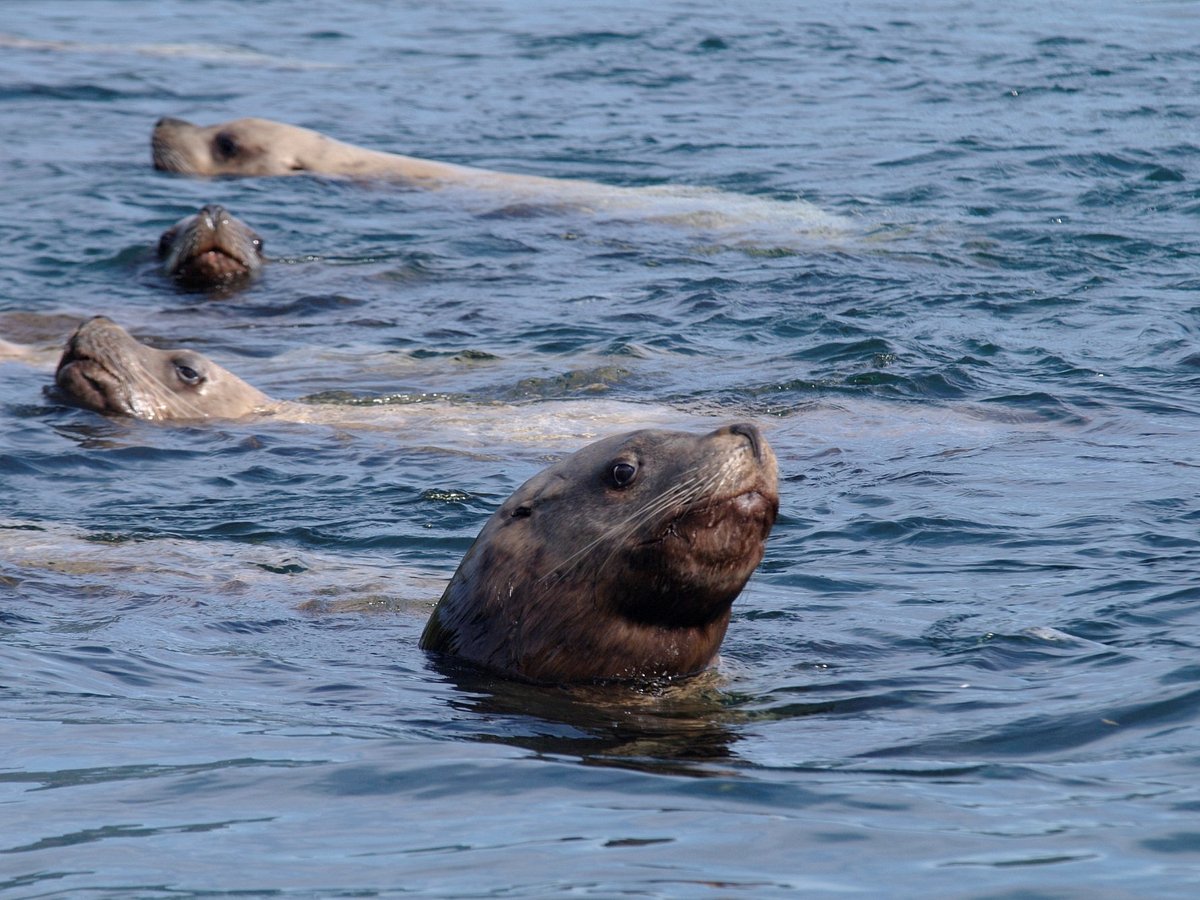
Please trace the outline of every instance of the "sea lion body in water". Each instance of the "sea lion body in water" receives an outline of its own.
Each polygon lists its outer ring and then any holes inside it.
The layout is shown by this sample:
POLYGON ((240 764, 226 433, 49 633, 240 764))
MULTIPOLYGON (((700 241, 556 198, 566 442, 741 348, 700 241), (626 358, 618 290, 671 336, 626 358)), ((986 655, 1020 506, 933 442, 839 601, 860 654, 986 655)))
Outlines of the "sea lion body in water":
POLYGON ((527 481, 489 518, 441 597, 421 637, 420 646, 513 677, 544 683, 641 680, 693 674, 712 664, 730 620, 731 604, 763 557, 765 540, 778 514, 777 465, 773 452, 755 425, 734 424, 703 435, 663 430, 643 430, 606 438, 581 449, 527 481))
POLYGON ((54 378, 60 395, 76 405, 101 413, 125 415, 153 421, 240 417, 275 404, 271 398, 196 351, 186 349, 160 350, 139 342, 110 319, 99 315, 81 324, 67 341, 54 378))
POLYGON ((159 170, 197 176, 279 176, 305 173, 398 180, 431 186, 478 181, 557 183, 553 179, 503 173, 372 150, 338 141, 316 131, 262 118, 244 118, 210 126, 198 126, 184 120, 167 117, 157 121, 151 139, 154 167, 159 170))
POLYGON ((203 207, 197 213, 183 218, 160 236, 157 255, 162 259, 166 273, 188 288, 210 289, 230 286, 254 276, 261 270, 263 262, 263 241, 259 235, 220 205, 211 204, 203 207))
MULTIPOLYGON (((360 429, 403 429, 404 433, 452 451, 493 456, 501 446, 507 454, 535 447, 540 455, 547 447, 578 445, 578 441, 638 424, 671 427, 710 425, 712 417, 654 404, 599 398, 585 400, 540 399, 523 402, 422 399, 383 401, 371 397, 361 402, 291 401, 274 399, 194 350, 160 350, 141 343, 113 321, 101 316, 80 324, 59 356, 55 387, 49 390, 51 398, 101 413, 164 422, 261 416, 282 422, 360 429)), ((312 353, 305 351, 306 362, 312 363, 312 353)))
POLYGON ((209 126, 199 126, 178 118, 160 118, 152 133, 152 156, 155 169, 194 176, 278 176, 308 173, 357 178, 392 180, 423 188, 463 187, 488 193, 505 204, 565 207, 620 217, 635 215, 646 220, 718 232, 736 231, 745 226, 764 225, 775 235, 841 235, 848 232, 848 221, 801 200, 784 201, 692 187, 618 187, 587 181, 501 172, 373 150, 338 141, 313 130, 261 118, 244 118, 209 126))

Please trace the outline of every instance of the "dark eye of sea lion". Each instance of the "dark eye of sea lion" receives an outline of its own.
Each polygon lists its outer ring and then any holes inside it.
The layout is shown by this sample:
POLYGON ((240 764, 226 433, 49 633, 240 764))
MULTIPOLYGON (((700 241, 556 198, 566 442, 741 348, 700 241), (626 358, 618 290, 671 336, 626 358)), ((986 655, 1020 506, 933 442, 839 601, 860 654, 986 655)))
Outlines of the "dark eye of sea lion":
POLYGON ((237 140, 227 132, 219 132, 214 139, 214 149, 217 156, 221 159, 229 159, 237 155, 240 150, 237 140))
POLYGON ((175 362, 175 368, 176 372, 182 381, 189 385, 195 386, 199 384, 204 380, 204 376, 199 372, 193 368, 183 363, 175 362))
POLYGON ((622 488, 626 487, 633 482, 636 477, 638 469, 634 463, 627 461, 618 461, 613 463, 609 471, 609 478, 613 486, 617 488, 622 488))

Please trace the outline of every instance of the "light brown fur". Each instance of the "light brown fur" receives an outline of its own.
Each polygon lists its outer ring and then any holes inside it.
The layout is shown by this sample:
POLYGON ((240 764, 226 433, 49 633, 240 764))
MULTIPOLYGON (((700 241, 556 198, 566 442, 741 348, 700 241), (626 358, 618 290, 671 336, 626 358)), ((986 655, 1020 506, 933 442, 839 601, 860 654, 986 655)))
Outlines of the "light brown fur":
POLYGON ((427 189, 460 187, 484 194, 503 209, 561 209, 606 215, 622 220, 629 217, 703 232, 727 240, 774 243, 845 234, 849 223, 801 200, 782 200, 729 193, 708 188, 668 185, 640 187, 611 186, 589 181, 502 172, 373 150, 345 143, 309 129, 260 118, 245 118, 203 127, 175 118, 162 118, 154 127, 151 139, 153 164, 159 170, 194 176, 281 176, 308 173, 371 180, 387 180, 427 189))
POLYGON ((367 149, 343 142, 309 129, 260 118, 244 118, 209 126, 198 126, 180 119, 164 118, 157 123, 152 134, 152 156, 156 169, 197 176, 280 176, 307 173, 399 180, 429 186, 464 184, 479 186, 562 185, 560 180, 504 173, 367 149))
POLYGON ((82 323, 68 340, 55 375, 58 394, 73 404, 102 413, 130 416, 153 421, 236 418, 274 405, 269 397, 198 352, 184 349, 161 350, 142 344, 109 319, 99 315, 82 323))

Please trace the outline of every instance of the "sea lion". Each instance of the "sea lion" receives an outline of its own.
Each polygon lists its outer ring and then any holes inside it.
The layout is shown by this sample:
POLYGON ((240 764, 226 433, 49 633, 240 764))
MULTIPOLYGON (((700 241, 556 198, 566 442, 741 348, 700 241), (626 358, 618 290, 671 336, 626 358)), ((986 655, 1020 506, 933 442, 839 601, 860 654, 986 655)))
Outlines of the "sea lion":
POLYGON ((69 338, 58 365, 55 380, 59 395, 70 403, 101 413, 125 415, 148 420, 178 420, 239 417, 274 404, 272 399, 195 350, 159 350, 139 342, 109 318, 97 316, 82 323, 69 338))
POLYGON ((754 424, 732 424, 703 435, 663 430, 643 430, 612 436, 587 446, 528 480, 488 520, 444 591, 421 637, 420 646, 511 677, 545 683, 643 680, 693 674, 712 664, 727 628, 733 602, 764 555, 764 543, 778 512, 777 465, 772 449, 754 424))
POLYGON ((259 235, 220 205, 211 204, 203 207, 195 214, 183 218, 161 234, 158 246, 158 257, 163 260, 165 272, 187 287, 205 289, 229 286, 256 275, 263 268, 263 241, 259 235))
POLYGON ((153 164, 157 170, 196 176, 280 176, 304 173, 397 181, 421 188, 463 187, 483 192, 501 203, 501 211, 565 208, 621 218, 632 214, 645 220, 722 234, 741 234, 747 226, 766 226, 774 240, 782 236, 842 235, 849 231, 849 222, 802 200, 782 200, 733 194, 709 188, 678 186, 617 187, 588 181, 502 172, 373 150, 338 141, 316 131, 262 118, 243 118, 209 126, 200 126, 169 116, 156 122, 151 139, 153 164))
MULTIPOLYGON (((518 402, 421 393, 357 398, 351 394, 333 397, 327 392, 294 401, 271 398, 196 351, 180 349, 165 351, 142 344, 113 321, 101 316, 80 324, 60 355, 56 386, 46 389, 51 398, 102 413, 165 422, 269 415, 275 421, 359 429, 387 429, 418 437, 456 453, 484 454, 493 459, 501 446, 506 455, 536 452, 540 458, 547 448, 578 445, 579 441, 635 424, 674 427, 712 423, 712 418, 661 405, 604 398, 581 400, 555 398, 518 402)), ((306 350, 306 361, 313 362, 313 352, 306 350)))
POLYGON ((307 172, 321 174, 394 179, 430 185, 482 181, 555 183, 554 179, 507 174, 372 150, 341 142, 313 130, 260 118, 244 118, 210 126, 198 126, 181 119, 166 117, 156 122, 151 139, 154 168, 158 170, 197 176, 280 176, 307 172))

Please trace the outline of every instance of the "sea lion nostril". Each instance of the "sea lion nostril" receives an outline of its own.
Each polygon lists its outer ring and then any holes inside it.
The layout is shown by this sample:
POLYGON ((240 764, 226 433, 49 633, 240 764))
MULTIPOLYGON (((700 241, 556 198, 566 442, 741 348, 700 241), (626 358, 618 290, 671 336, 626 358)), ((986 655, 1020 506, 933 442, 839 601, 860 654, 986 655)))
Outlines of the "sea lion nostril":
POLYGON ((729 426, 729 432, 740 435, 746 438, 749 442, 756 458, 762 459, 762 438, 761 433, 755 425, 748 423, 736 423, 729 426))

